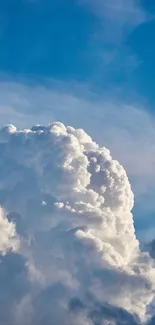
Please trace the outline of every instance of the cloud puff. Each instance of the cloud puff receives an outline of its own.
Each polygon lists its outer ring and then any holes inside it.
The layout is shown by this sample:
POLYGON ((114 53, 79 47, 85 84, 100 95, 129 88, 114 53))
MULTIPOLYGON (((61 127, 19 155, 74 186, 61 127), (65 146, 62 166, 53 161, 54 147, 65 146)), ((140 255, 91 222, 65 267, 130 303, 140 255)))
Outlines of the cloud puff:
POLYGON ((0 252, 3 256, 4 255, 11 250, 12 251, 17 251, 19 247, 19 240, 17 235, 16 232, 15 224, 11 222, 9 222, 5 214, 4 210, 0 207, 0 252))
POLYGON ((133 194, 125 171, 118 161, 113 160, 108 149, 101 147, 96 143, 81 129, 75 129, 58 122, 47 126, 36 125, 29 129, 20 130, 12 125, 6 125, 0 131, 0 203, 7 211, 8 224, 16 223, 16 230, 20 239, 20 247, 17 254, 22 258, 21 270, 24 275, 24 288, 19 298, 16 294, 20 282, 16 281, 15 301, 11 301, 10 305, 12 324, 21 324, 21 319, 24 325, 61 324, 71 325, 92 324, 123 324, 126 317, 126 324, 136 324, 136 320, 143 322, 152 317, 154 310, 153 306, 155 287, 155 273, 154 262, 147 253, 140 251, 139 244, 135 234, 132 210, 134 202, 133 194))

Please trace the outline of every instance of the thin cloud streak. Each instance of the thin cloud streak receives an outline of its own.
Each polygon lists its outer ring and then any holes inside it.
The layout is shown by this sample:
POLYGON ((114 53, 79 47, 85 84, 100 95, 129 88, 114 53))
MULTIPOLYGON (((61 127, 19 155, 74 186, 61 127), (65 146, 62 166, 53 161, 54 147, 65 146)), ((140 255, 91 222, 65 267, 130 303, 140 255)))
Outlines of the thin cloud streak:
POLYGON ((118 44, 122 42, 129 33, 141 24, 145 22, 149 19, 148 15, 137 0, 132 0, 120 1, 110 0, 109 1, 105 0, 99 0, 95 1, 91 0, 80 0, 80 3, 86 6, 91 10, 92 10, 95 15, 97 15, 100 20, 100 33, 100 37, 105 40, 109 43, 113 43, 118 44))

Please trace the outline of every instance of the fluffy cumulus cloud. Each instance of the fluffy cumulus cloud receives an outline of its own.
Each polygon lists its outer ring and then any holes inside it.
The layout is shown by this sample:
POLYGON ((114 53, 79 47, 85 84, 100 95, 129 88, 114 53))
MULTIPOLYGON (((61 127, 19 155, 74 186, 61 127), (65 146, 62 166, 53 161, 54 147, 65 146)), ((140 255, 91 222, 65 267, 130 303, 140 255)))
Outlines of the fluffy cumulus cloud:
POLYGON ((4 323, 14 325, 51 325, 107 325, 134 324, 150 322, 154 314, 155 276, 154 260, 145 252, 141 252, 135 233, 132 211, 134 200, 130 185, 125 171, 118 161, 113 160, 108 149, 99 146, 81 129, 75 129, 57 122, 47 126, 36 125, 29 129, 20 130, 12 125, 6 125, 0 131, 0 203, 2 207, 0 211, 0 249, 1 253, 0 274, 0 284, 2 288, 0 295, 0 301, 5 302, 5 308, 0 307, 0 324, 4 323))
POLYGON ((3 256, 4 255, 11 250, 11 251, 15 251, 18 250, 19 242, 18 237, 16 233, 15 224, 11 222, 9 222, 5 214, 5 212, 1 207, 0 210, 0 252, 3 256))

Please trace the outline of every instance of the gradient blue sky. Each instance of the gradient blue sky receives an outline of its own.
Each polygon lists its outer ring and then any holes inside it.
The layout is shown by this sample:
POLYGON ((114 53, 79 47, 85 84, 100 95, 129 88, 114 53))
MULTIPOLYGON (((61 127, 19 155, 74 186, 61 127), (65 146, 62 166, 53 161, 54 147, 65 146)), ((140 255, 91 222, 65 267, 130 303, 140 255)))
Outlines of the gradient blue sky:
POLYGON ((125 166, 131 179, 136 196, 136 206, 137 226, 142 228, 146 223, 146 212, 150 221, 151 229, 155 207, 153 194, 155 177, 154 173, 155 153, 154 113, 155 101, 155 66, 154 62, 155 52, 155 1, 151 0, 67 0, 6 0, 0 2, 0 112, 1 124, 9 122, 15 123, 20 126, 27 126, 32 123, 45 123, 50 119, 58 119, 65 123, 84 128, 98 141, 103 144, 108 145, 115 155, 125 166), (143 222, 138 218, 143 215, 143 222))
POLYGON ((90 82, 96 90, 102 92, 112 89, 127 96, 134 96, 139 95, 147 98, 153 105, 155 101, 154 86, 155 71, 154 60, 155 53, 154 38, 155 22, 154 18, 155 8, 155 4, 153 0, 140 2, 133 0, 122 1, 112 0, 108 1, 104 0, 59 0, 55 1, 47 0, 8 0, 0 2, 0 67, 1 73, 4 73, 38 79, 47 78, 52 78, 65 81, 76 80, 84 82, 90 82))

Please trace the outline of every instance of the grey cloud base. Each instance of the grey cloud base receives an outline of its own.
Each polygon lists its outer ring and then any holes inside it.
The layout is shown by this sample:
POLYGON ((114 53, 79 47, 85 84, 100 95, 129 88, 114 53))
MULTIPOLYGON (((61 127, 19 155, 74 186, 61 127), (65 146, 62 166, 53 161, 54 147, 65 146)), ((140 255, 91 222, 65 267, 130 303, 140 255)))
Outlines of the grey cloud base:
POLYGON ((0 324, 13 325, 110 325, 134 324, 150 322, 154 314, 155 274, 154 262, 146 252, 141 252, 136 238, 133 220, 132 210, 134 201, 133 194, 125 171, 121 165, 111 157, 109 150, 104 147, 100 148, 82 129, 75 129, 57 122, 45 126, 35 125, 31 129, 19 130, 12 125, 7 125, 0 130, 0 203, 2 207, 0 211, 0 250, 1 254, 0 273, 1 294, 0 315, 0 324))

